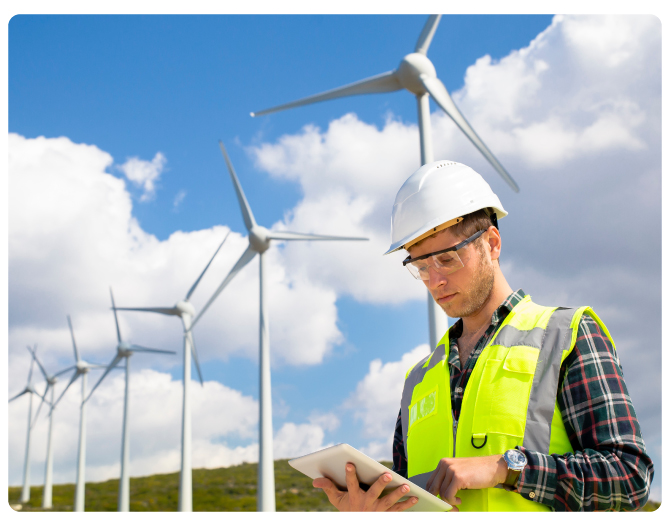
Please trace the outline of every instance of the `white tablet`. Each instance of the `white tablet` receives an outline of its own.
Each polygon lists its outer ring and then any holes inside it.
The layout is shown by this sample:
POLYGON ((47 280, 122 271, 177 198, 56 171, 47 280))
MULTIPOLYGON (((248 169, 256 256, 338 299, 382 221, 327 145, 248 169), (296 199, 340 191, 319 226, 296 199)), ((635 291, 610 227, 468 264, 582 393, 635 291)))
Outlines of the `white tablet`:
POLYGON ((353 463, 356 468, 356 474, 360 483, 370 486, 383 474, 387 472, 392 475, 392 479, 385 488, 384 494, 404 484, 410 486, 410 491, 399 500, 402 501, 414 495, 419 499, 417 503, 406 511, 449 511, 452 506, 410 481, 401 476, 347 444, 339 444, 304 456, 289 460, 289 465, 313 479, 326 476, 342 489, 346 489, 346 480, 345 469, 347 461, 353 463))

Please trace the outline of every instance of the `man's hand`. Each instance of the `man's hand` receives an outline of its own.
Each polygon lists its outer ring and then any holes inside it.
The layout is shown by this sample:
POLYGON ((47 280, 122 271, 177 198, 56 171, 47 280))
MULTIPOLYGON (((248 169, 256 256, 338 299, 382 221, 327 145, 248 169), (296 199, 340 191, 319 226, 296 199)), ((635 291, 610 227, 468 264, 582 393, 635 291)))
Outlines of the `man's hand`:
POLYGON ((409 486, 405 484, 397 488, 384 497, 378 498, 385 487, 391 480, 392 476, 388 473, 383 474, 367 491, 361 490, 356 474, 355 466, 351 463, 346 464, 346 474, 347 491, 340 491, 329 478, 318 478, 313 480, 314 487, 323 489, 331 503, 340 511, 403 511, 413 506, 419 500, 414 496, 400 503, 396 502, 410 490, 409 486))
POLYGON ((461 504, 461 499, 455 496, 458 490, 465 489, 480 489, 491 488, 506 481, 508 467, 501 454, 482 457, 456 458, 444 458, 439 461, 437 468, 426 484, 427 491, 434 495, 439 494, 442 499, 453 506, 461 504))

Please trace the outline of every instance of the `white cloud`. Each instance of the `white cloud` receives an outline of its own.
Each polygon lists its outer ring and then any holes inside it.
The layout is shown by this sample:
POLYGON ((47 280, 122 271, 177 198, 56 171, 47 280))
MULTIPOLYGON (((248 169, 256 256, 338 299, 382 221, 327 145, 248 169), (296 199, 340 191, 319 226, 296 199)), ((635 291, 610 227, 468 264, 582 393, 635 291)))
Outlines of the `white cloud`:
POLYGON ((149 161, 142 160, 137 157, 132 157, 119 167, 129 181, 133 182, 137 186, 143 188, 144 192, 140 198, 142 202, 151 200, 155 195, 155 183, 158 181, 167 161, 165 157, 161 152, 157 152, 153 159, 149 161))
POLYGON ((398 413, 400 409, 400 404, 405 375, 410 367, 429 354, 430 350, 428 344, 423 344, 404 354, 399 361, 383 363, 381 359, 375 359, 370 364, 368 373, 358 384, 355 391, 344 405, 353 410, 354 419, 362 422, 363 430, 362 435, 369 438, 379 438, 393 436, 398 413))
POLYGON ((181 189, 175 196, 173 202, 173 211, 177 211, 179 207, 185 198, 187 194, 187 192, 183 189, 181 189))
MULTIPOLYGON (((110 361, 116 338, 108 287, 113 286, 117 306, 171 306, 184 297, 229 229, 219 226, 197 232, 176 232, 163 242, 144 232, 132 215, 132 203, 123 181, 103 171, 113 163, 111 157, 94 146, 73 144, 69 139, 28 139, 10 133, 9 189, 11 194, 9 240, 10 363, 17 353, 24 359, 26 342, 50 347, 43 359, 50 370, 64 368, 72 358, 71 342, 64 315, 71 314, 78 345, 86 360, 110 361)), ((316 364, 343 338, 337 327, 336 293, 321 283, 314 283, 286 265, 282 251, 272 247, 266 254, 268 262, 269 313, 273 360, 295 364, 316 364)), ((201 362, 240 353, 256 359, 258 344, 258 257, 233 280, 194 329, 201 362)), ((180 350, 183 343, 179 319, 153 314, 118 312, 123 337, 135 343, 165 349, 180 350)), ((245 236, 232 232, 191 299, 197 309, 203 305, 249 243, 245 236)), ((163 369, 180 363, 178 356, 156 358, 150 362, 163 369)))
POLYGON ((300 456, 328 447, 333 444, 323 444, 325 434, 323 428, 316 424, 298 424, 286 422, 275 435, 273 443, 274 459, 281 459, 292 458, 300 456))
POLYGON ((318 425, 326 431, 333 431, 340 426, 340 421, 338 417, 333 413, 313 413, 308 419, 310 423, 318 425))

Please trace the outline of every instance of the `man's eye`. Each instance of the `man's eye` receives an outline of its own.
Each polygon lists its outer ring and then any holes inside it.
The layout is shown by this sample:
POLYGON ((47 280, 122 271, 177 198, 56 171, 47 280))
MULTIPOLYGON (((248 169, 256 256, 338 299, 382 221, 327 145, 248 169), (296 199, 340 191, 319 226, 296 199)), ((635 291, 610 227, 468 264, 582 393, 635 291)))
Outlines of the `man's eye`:
POLYGON ((438 263, 439 264, 443 266, 448 266, 454 264, 456 260, 455 259, 453 255, 449 254, 442 254, 444 255, 440 255, 436 258, 438 263))

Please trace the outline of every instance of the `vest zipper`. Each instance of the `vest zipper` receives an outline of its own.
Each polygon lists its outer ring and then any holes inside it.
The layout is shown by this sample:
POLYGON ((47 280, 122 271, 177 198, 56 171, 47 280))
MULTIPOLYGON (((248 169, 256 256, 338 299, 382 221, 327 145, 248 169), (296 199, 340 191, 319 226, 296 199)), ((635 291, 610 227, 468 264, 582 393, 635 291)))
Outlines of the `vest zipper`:
POLYGON ((456 439, 458 422, 454 417, 454 416, 452 411, 453 431, 453 458, 457 457, 456 456, 456 439))

